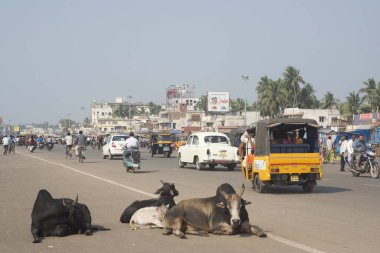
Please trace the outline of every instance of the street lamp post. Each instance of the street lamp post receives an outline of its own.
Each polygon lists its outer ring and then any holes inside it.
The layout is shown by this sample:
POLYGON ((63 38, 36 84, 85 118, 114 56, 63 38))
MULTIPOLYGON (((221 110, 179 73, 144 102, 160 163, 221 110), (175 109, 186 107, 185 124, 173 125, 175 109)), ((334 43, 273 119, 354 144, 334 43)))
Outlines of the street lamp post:
POLYGON ((242 80, 245 82, 245 103, 244 107, 245 115, 245 126, 247 126, 247 109, 246 111, 247 107, 247 100, 246 95, 247 97, 246 85, 247 87, 246 83, 249 79, 249 76, 247 75, 241 75, 242 80))
POLYGON ((128 96, 129 100, 128 112, 129 126, 129 130, 130 132, 132 128, 131 125, 131 102, 132 96, 128 96))

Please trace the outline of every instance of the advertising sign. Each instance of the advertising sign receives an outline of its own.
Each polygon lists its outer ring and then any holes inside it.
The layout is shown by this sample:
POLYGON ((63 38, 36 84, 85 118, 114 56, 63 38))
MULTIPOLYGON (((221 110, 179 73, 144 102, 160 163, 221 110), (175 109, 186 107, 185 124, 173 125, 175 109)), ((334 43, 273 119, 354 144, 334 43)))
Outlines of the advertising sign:
POLYGON ((208 92, 208 111, 211 112, 228 112, 229 110, 229 92, 208 92))
POLYGON ((370 124, 378 121, 380 119, 379 115, 380 117, 379 113, 366 113, 364 114, 357 114, 353 115, 353 125, 361 125, 370 124))

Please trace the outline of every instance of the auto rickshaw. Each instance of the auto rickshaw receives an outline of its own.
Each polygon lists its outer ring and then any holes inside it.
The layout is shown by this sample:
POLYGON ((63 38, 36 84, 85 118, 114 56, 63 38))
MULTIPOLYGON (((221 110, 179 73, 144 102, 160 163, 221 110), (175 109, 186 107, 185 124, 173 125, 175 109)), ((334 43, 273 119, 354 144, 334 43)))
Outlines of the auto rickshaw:
POLYGON ((169 133, 163 133, 159 134, 152 134, 151 139, 151 155, 152 157, 157 154, 164 154, 164 158, 169 158, 175 146, 175 144, 173 140, 173 136, 169 133))
POLYGON ((178 134, 180 135, 175 135, 175 146, 178 151, 178 149, 179 147, 185 145, 187 141, 187 134, 178 134))
POLYGON ((265 192, 266 188, 271 185, 302 185, 304 192, 312 192, 317 180, 323 179, 322 161, 319 144, 318 124, 315 120, 307 119, 293 119, 268 119, 259 121, 249 132, 254 132, 255 143, 253 155, 246 149, 241 155, 241 168, 246 180, 252 181, 253 188, 259 193, 265 192))

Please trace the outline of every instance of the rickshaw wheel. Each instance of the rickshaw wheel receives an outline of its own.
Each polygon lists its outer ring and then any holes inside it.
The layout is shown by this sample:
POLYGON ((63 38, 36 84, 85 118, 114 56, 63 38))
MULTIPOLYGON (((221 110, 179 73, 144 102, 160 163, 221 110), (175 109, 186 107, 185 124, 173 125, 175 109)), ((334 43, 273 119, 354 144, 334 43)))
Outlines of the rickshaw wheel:
POLYGON ((309 182, 305 182, 302 186, 304 192, 307 193, 311 193, 313 190, 314 184, 309 182))
POLYGON ((254 183, 254 189, 255 189, 257 193, 264 193, 266 189, 266 185, 262 183, 260 179, 259 178, 259 174, 256 174, 254 178, 253 185, 254 183))

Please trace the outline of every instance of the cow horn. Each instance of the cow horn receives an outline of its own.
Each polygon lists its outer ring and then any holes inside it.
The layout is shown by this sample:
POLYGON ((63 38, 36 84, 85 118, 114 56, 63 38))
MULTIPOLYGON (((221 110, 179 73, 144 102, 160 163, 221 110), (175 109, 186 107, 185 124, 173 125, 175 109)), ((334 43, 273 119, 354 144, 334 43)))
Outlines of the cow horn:
POLYGON ((165 182, 164 181, 160 179, 160 181, 164 186, 165 182))
POLYGON ((67 206, 66 201, 65 203, 65 199, 63 199, 63 205, 66 206, 67 206))
POLYGON ((77 194, 74 202, 73 205, 76 205, 78 202, 78 194, 77 194))
POLYGON ((245 187, 244 182, 241 187, 240 193, 239 196, 241 197, 243 194, 245 190, 245 187))
POLYGON ((226 200, 229 198, 229 195, 225 192, 220 189, 221 188, 219 185, 218 189, 219 187, 219 191, 226 200))

